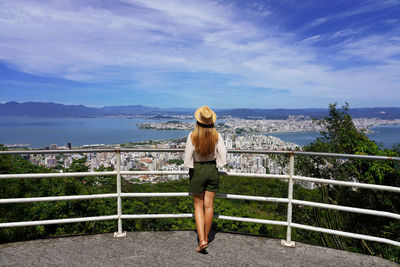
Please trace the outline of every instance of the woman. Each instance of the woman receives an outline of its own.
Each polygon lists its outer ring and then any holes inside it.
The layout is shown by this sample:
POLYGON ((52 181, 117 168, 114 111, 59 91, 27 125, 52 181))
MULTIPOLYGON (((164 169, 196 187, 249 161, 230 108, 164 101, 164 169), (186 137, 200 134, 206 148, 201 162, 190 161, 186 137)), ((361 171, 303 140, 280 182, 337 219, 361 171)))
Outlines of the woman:
POLYGON ((197 122, 194 131, 189 134, 186 143, 184 165, 189 168, 189 173, 190 183, 189 188, 193 196, 195 212, 195 218, 199 243, 197 249, 200 253, 208 247, 208 235, 211 228, 213 217, 213 208, 215 193, 219 188, 219 179, 218 168, 226 165, 226 157, 227 151, 221 136, 217 131, 214 126, 216 119, 216 114, 207 106, 202 106, 195 113, 195 118, 197 122))

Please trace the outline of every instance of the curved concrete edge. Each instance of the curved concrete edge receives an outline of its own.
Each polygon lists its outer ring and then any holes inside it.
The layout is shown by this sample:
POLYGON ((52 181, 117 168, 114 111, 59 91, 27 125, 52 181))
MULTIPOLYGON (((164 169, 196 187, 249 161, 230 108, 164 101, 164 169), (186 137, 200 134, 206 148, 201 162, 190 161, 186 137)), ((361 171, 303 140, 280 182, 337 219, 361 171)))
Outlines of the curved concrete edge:
POLYGON ((376 257, 304 244, 296 242, 296 248, 288 248, 280 245, 280 240, 262 237, 219 232, 210 234, 210 243, 206 254, 197 253, 195 249, 197 244, 195 231, 162 231, 158 232, 128 232, 125 238, 114 238, 112 233, 93 235, 76 236, 0 244, 0 266, 121 266, 240 266, 373 266, 400 266, 393 262, 376 257))

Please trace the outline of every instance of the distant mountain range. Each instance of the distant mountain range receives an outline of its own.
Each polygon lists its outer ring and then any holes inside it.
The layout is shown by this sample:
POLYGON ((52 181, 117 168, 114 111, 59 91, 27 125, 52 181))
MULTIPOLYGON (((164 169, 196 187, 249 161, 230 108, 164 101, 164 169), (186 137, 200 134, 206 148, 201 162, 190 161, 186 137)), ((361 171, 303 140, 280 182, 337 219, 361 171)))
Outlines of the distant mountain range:
MULTIPOLYGON (((166 109, 154 107, 150 107, 139 105, 117 106, 108 106, 96 108, 92 107, 87 107, 83 105, 69 105, 47 102, 30 102, 20 103, 12 101, 0 105, 0 116, 21 116, 44 117, 91 117, 114 116, 141 116, 157 118, 167 118, 178 115, 193 115, 195 108, 170 108, 166 109)), ((311 109, 215 109, 216 113, 221 117, 228 116, 243 118, 257 118, 280 119, 287 119, 289 115, 299 116, 300 115, 309 116, 315 118, 321 118, 328 115, 328 109, 311 109)), ((369 118, 392 119, 400 119, 400 107, 385 107, 383 108, 351 108, 350 113, 353 118, 369 118)))

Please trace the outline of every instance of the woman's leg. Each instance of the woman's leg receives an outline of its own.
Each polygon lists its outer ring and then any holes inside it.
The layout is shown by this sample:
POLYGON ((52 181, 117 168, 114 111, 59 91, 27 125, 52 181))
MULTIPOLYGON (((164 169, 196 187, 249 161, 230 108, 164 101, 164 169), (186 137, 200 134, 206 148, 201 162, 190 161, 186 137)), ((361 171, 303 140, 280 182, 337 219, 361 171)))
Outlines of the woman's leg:
POLYGON ((204 228, 205 230, 204 223, 204 191, 203 193, 197 194, 193 194, 194 205, 195 211, 195 218, 197 230, 198 237, 200 242, 199 246, 200 245, 206 240, 205 237, 204 228))
POLYGON ((209 242, 208 241, 208 236, 211 229, 213 218, 214 213, 213 211, 213 207, 215 195, 215 192, 207 191, 205 191, 204 200, 204 205, 205 213, 204 211, 205 217, 204 221, 205 231, 204 235, 205 241, 209 242))

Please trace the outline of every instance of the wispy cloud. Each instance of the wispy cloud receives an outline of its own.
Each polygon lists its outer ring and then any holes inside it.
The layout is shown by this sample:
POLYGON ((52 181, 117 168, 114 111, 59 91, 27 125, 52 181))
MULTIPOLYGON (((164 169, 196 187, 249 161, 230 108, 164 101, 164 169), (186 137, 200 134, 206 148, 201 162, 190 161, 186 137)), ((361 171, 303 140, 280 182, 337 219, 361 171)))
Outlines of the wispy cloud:
MULTIPOLYGON (((394 26, 389 32, 370 34, 351 39, 360 30, 352 27, 337 29, 333 32, 305 36, 298 32, 283 31, 268 20, 274 10, 258 3, 248 4, 241 9, 243 3, 230 3, 219 1, 196 1, 130 0, 103 2, 69 0, 65 1, 10 1, 0 3, 0 60, 13 66, 20 71, 36 75, 54 77, 97 85, 104 92, 108 87, 111 94, 117 87, 129 96, 147 93, 151 95, 175 97, 175 103, 188 106, 206 102, 217 104, 223 99, 227 100, 226 106, 251 105, 260 107, 273 105, 281 107, 292 103, 293 99, 314 99, 316 95, 321 95, 320 106, 335 99, 374 97, 384 102, 400 100, 399 94, 386 101, 380 92, 397 93, 400 74, 398 27, 394 26), (321 48, 317 43, 341 39, 321 48), (279 105, 274 101, 274 97, 282 101, 279 105), (353 64, 355 58, 359 64, 353 64), (242 18, 246 11, 246 19, 242 18), (254 13, 254 20, 250 19, 254 13)), ((303 28, 311 29, 342 18, 386 8, 397 3, 392 1, 371 1, 356 8, 316 19, 303 28)), ((302 103, 303 108, 314 103, 302 103)))
POLYGON ((336 12, 332 14, 314 19, 314 20, 304 25, 303 30, 307 30, 333 21, 343 20, 345 18, 353 17, 361 14, 374 13, 384 10, 389 10, 396 7, 398 8, 400 6, 400 2, 397 0, 386 0, 378 1, 371 0, 367 1, 360 1, 359 4, 351 8, 346 9, 342 11, 336 12))

